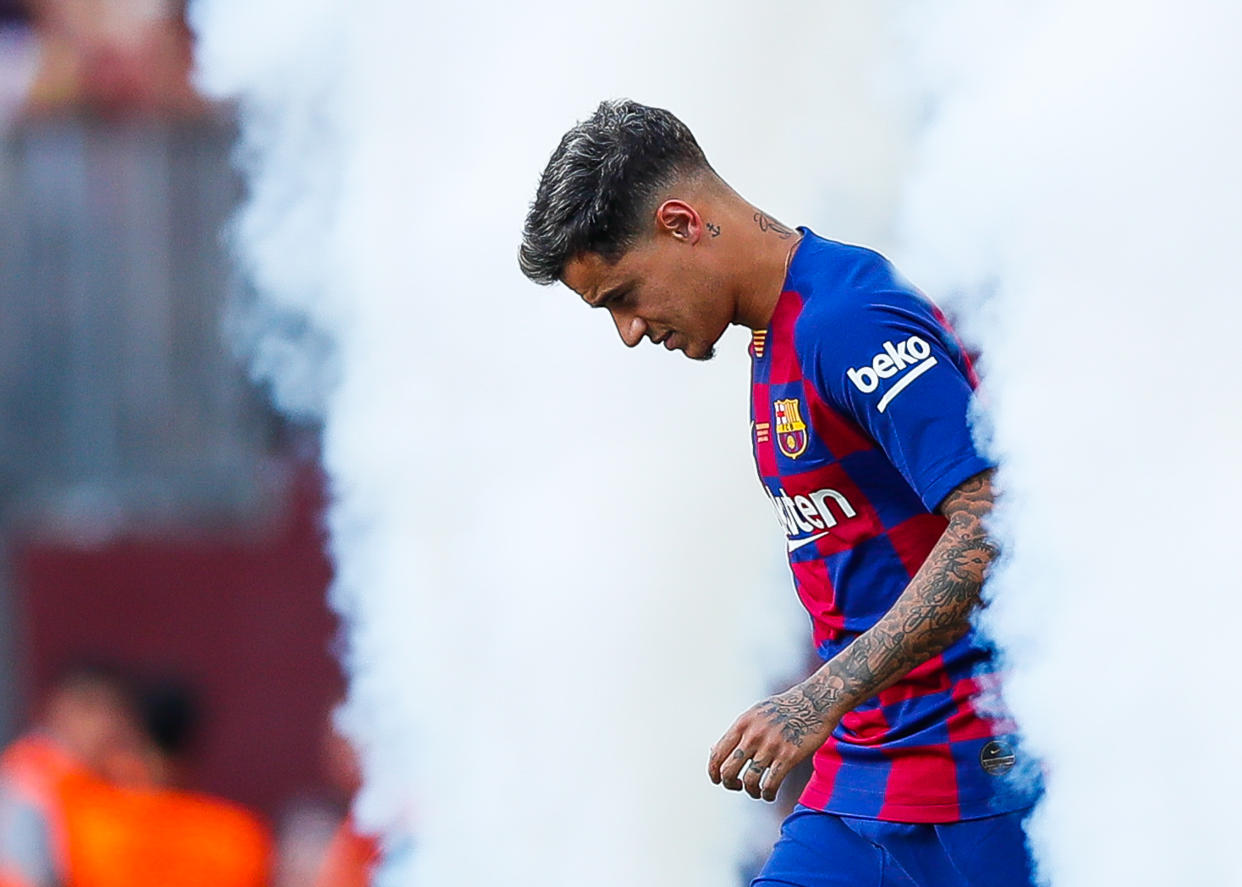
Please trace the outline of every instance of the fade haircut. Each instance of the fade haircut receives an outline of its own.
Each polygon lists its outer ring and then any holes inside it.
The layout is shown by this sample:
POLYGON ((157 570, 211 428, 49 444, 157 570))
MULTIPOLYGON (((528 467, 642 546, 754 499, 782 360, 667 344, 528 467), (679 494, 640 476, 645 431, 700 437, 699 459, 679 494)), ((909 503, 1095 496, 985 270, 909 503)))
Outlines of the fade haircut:
POLYGON ((580 252, 595 252, 611 263, 619 260, 641 235, 645 217, 658 193, 681 176, 712 169, 689 128, 670 112, 624 99, 603 101, 591 117, 570 129, 561 139, 539 181, 536 195, 527 216, 518 260, 523 274, 540 285, 560 280, 567 262, 580 252))

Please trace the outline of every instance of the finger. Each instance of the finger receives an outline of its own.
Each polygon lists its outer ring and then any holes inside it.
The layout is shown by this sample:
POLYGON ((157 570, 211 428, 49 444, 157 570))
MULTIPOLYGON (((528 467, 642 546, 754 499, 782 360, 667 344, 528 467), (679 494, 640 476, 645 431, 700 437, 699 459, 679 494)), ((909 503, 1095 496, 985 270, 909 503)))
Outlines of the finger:
POLYGON ((742 780, 745 790, 752 798, 759 799, 761 795, 760 783, 769 765, 757 759, 752 759, 743 773, 742 780))
POLYGON ((721 781, 725 788, 734 791, 740 790, 743 786, 742 782, 739 776, 746 763, 752 757, 751 752, 745 749, 743 744, 739 744, 721 767, 721 781))
POLYGON ((762 796, 763 800, 771 802, 775 800, 781 784, 788 773, 788 765, 783 759, 777 758, 768 768, 762 787, 762 796))
POLYGON ((742 729, 737 721, 730 728, 712 748, 708 764, 708 774, 713 783, 719 784, 721 780, 721 769, 728 757, 735 749, 741 737, 742 729))

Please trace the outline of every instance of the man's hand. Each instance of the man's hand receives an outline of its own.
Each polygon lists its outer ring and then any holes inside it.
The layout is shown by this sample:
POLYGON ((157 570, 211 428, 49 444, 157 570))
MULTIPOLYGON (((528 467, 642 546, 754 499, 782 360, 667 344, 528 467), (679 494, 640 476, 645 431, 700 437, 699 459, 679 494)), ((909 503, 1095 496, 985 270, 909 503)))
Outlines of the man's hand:
POLYGON ((793 688, 757 704, 741 715, 713 747, 708 764, 708 773, 712 781, 734 791, 744 789, 753 798, 773 801, 783 780, 796 765, 812 754, 827 740, 841 715, 833 710, 839 692, 818 673, 793 688))

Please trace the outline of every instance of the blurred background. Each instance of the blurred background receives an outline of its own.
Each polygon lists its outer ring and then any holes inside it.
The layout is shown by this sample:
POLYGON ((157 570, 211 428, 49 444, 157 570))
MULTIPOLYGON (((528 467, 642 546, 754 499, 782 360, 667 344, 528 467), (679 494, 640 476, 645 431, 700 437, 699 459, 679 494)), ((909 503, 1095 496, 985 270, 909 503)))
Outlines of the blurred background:
POLYGON ((324 599, 330 577, 320 513, 324 497, 316 430, 278 417, 224 344, 221 317, 240 283, 224 253, 224 230, 243 187, 229 160, 235 135, 232 109, 205 101, 190 84, 191 40, 181 4, 164 0, 5 0, 0 6, 0 416, 0 732, 8 749, 2 761, 4 884, 275 884, 352 883, 324 873, 357 777, 349 748, 329 729, 329 712, 345 686, 332 652, 337 627, 324 599), (124 791, 100 792, 95 777, 124 791))
POLYGON ((1239 710, 1221 704, 1236 642, 1229 617, 1168 631, 1169 571, 1152 567, 1151 477, 1194 516, 1194 557, 1177 561, 1180 613, 1220 613, 1242 483, 1233 352, 1202 338, 1239 320, 1234 265, 1242 194, 1238 7, 1207 0, 1185 3, 782 0, 705 5, 654 0, 464 4, 263 0, 0 0, 0 887, 507 884, 740 884, 769 849, 781 813, 708 784, 705 751, 741 710, 804 672, 810 647, 781 556, 780 532, 755 482, 747 438, 747 334, 731 330, 710 367, 617 343, 614 329, 559 288, 537 290, 514 267, 522 216, 556 137, 605 97, 625 95, 677 111, 727 181, 785 222, 879 249, 960 319, 981 360, 1007 476, 1007 571, 993 581, 992 631, 1011 658, 1011 703, 1055 776, 1031 834, 1056 885, 1242 884, 1232 844, 1234 776, 1216 755, 1185 755, 1183 729, 1151 729, 1151 686, 1166 687, 1160 717, 1210 738, 1237 735, 1239 710), (1097 628, 1161 656, 1119 656, 1097 628), (1065 519, 1065 504, 1087 501, 1091 531, 1065 519), (1064 693, 1088 675, 1110 692, 1064 693))

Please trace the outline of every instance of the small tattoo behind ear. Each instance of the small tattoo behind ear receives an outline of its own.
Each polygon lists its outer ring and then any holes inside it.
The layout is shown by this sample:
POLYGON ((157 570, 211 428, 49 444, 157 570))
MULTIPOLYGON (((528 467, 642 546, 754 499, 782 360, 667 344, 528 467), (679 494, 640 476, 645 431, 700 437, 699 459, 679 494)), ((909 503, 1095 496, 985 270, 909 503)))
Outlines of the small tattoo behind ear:
POLYGON ((721 227, 710 222, 705 222, 705 226, 713 238, 717 237, 721 232, 721 227))

